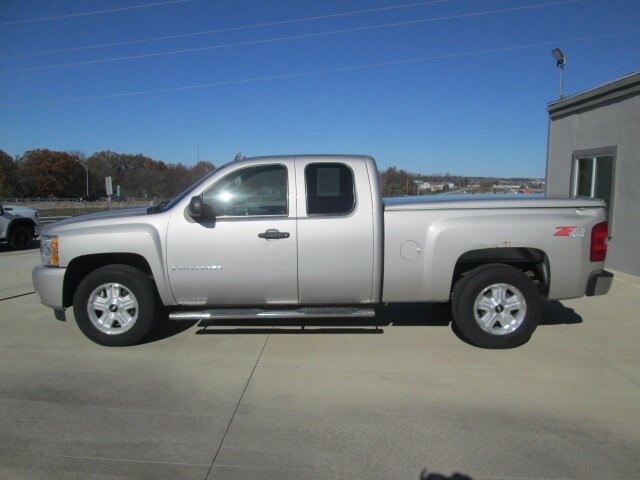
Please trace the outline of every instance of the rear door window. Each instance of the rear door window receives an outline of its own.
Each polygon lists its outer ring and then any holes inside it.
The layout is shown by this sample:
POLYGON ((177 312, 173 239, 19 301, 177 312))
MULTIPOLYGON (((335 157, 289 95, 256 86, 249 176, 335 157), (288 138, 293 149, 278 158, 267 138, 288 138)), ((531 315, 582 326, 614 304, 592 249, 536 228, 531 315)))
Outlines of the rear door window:
POLYGON ((307 196, 307 215, 344 215, 349 213, 354 209, 355 203, 354 177, 352 171, 347 165, 339 163, 317 163, 307 165, 305 169, 305 177, 307 196))

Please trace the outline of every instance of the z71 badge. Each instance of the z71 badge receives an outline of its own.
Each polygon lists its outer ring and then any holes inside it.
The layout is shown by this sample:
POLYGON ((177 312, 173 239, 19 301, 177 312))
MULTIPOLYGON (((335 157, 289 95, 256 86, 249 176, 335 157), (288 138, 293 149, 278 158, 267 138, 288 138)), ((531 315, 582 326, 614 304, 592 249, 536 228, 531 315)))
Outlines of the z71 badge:
POLYGON ((576 226, 557 226, 554 236, 560 237, 583 238, 585 233, 585 228, 576 226))

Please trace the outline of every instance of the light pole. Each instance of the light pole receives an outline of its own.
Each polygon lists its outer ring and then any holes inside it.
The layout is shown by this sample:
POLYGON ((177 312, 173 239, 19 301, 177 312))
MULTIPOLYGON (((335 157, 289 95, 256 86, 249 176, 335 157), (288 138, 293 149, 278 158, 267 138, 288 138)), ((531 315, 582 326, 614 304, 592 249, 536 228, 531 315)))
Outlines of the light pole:
POLYGON ((86 194, 88 197, 89 193, 89 176, 88 165, 79 158, 77 158, 77 159, 81 166, 85 169, 86 173, 86 194))
POLYGON ((567 59, 563 53, 559 48, 554 48, 551 52, 556 60, 556 65, 560 70, 559 98, 563 98, 563 81, 564 67, 567 63, 567 59))

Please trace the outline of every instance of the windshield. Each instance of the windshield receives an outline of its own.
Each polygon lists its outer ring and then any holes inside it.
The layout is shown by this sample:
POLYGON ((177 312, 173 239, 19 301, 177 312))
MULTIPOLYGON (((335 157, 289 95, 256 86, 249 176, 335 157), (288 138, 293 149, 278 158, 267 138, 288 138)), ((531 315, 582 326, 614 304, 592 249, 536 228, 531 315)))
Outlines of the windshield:
POLYGON ((158 204, 148 208, 147 212, 150 213, 164 212, 170 209, 195 190, 203 183, 209 179, 213 174, 218 172, 224 166, 206 175, 197 181, 189 187, 168 201, 163 201, 158 204))

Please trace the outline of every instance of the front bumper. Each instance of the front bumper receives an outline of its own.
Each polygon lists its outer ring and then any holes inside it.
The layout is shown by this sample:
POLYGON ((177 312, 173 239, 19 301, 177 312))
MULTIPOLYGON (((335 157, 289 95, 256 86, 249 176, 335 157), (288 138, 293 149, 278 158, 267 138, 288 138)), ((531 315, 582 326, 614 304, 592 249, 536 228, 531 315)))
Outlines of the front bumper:
POLYGON ((40 298, 41 303, 54 309, 64 311, 63 300, 63 287, 66 268, 54 267, 48 267, 40 265, 34 268, 32 272, 32 279, 34 287, 40 298))
POLYGON ((588 281, 586 293, 587 296, 592 296, 603 295, 609 292, 613 279, 614 275, 607 271, 603 270, 603 271, 592 273, 588 281))

